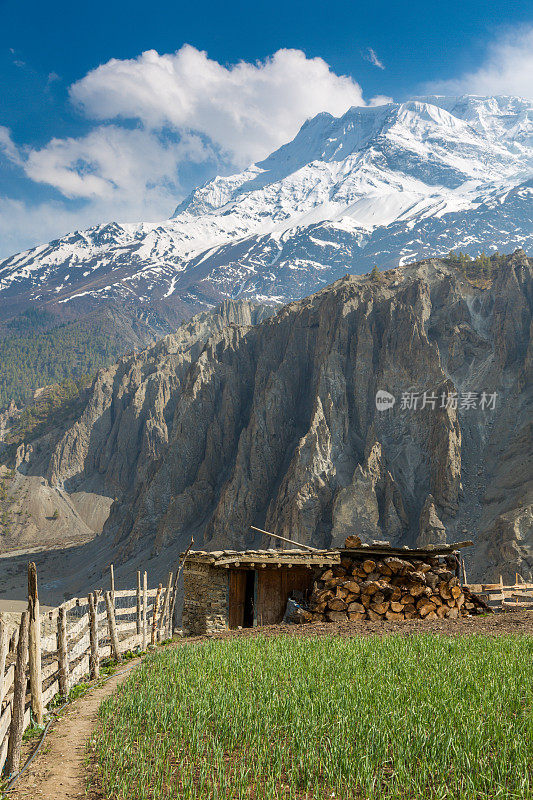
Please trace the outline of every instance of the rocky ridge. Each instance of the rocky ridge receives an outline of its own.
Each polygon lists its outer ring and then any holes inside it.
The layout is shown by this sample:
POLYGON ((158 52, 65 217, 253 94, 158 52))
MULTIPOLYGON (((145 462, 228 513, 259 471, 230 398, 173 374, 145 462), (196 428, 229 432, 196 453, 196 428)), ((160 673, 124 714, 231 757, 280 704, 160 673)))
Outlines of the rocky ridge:
POLYGON ((347 276, 309 298, 285 306, 275 313, 240 303, 228 303, 217 316, 201 315, 147 351, 127 357, 97 375, 82 415, 55 439, 36 443, 22 470, 43 477, 47 487, 69 501, 86 493, 107 503, 101 541, 113 542, 115 558, 127 563, 142 550, 155 554, 176 553, 195 535, 196 544, 209 549, 250 547, 259 544, 249 529, 252 524, 316 547, 337 546, 353 531, 365 541, 387 540, 396 545, 419 546, 472 537, 477 544, 467 556, 468 578, 533 576, 533 523, 531 454, 532 346, 531 342, 532 260, 520 250, 501 260, 490 279, 472 280, 454 264, 435 258, 372 276, 347 276), (376 391, 386 390, 396 401, 387 411, 376 409, 376 391))

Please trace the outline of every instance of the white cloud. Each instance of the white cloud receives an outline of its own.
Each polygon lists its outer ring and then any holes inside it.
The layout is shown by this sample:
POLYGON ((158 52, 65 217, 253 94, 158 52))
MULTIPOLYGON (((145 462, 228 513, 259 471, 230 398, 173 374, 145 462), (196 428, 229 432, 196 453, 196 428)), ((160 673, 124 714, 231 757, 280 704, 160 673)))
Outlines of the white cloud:
POLYGON ((533 98, 533 26, 529 25, 503 31, 488 47, 484 63, 477 69, 463 75, 456 79, 434 83, 430 86, 431 91, 449 94, 508 95, 522 96, 529 99, 533 98))
POLYGON ((111 125, 100 125, 86 136, 78 139, 54 139, 41 150, 18 149, 13 142, 7 129, 0 126, 0 150, 11 162, 21 166, 31 180, 54 187, 67 199, 34 203, 0 197, 0 258, 52 239, 74 230, 113 220, 120 222, 155 221, 167 218, 184 194, 177 175, 179 164, 185 159, 196 162, 206 160, 210 153, 196 136, 186 135, 179 142, 163 141, 154 134, 143 130, 130 130, 111 125))
MULTIPOLYGON (((322 58, 307 58, 303 51, 283 49, 262 62, 224 66, 209 58, 206 53, 186 45, 174 54, 161 55, 151 50, 132 60, 112 60, 94 70, 69 88, 72 102, 95 125, 89 133, 79 138, 55 138, 39 149, 15 145, 7 128, 0 127, 0 155, 21 169, 30 180, 53 187, 66 199, 35 204, 0 197, 0 246, 3 256, 69 232, 104 221, 153 221, 167 218, 185 194, 179 182, 179 167, 192 162, 205 172, 210 165, 236 170, 262 158, 294 137, 305 120, 323 111, 339 116, 353 105, 366 105, 359 85, 349 77, 336 75, 322 58)), ((376 105, 390 100, 380 96, 369 102, 376 105)), ((57 79, 56 73, 50 73, 48 83, 57 79)))
POLYGON ((130 60, 112 60, 92 71, 70 88, 71 98, 89 117, 100 120, 110 120, 118 117, 137 119, 148 129, 156 130, 168 125, 180 132, 195 131, 208 138, 226 154, 235 166, 244 166, 253 161, 266 157, 271 151, 293 138, 304 121, 324 110, 338 116, 354 105, 364 105, 361 88, 352 78, 334 74, 325 61, 319 58, 308 59, 302 51, 282 49, 265 61, 253 64, 242 62, 228 68, 209 58, 206 53, 187 45, 174 54, 162 55, 152 50, 130 60))
POLYGON ((383 70, 385 69, 383 62, 379 59, 374 49, 370 47, 363 53, 363 57, 372 64, 377 67, 383 70))
POLYGON ((10 161, 15 164, 20 165, 22 162, 17 147, 13 141, 9 130, 4 126, 0 126, 0 152, 10 161))
POLYGON ((393 98, 385 95, 377 95, 370 100, 369 105, 373 107, 379 106, 391 103, 394 103, 393 98))
POLYGON ((113 125, 100 125, 83 138, 52 139, 43 149, 30 151, 25 162, 25 172, 32 180, 53 186, 67 198, 95 198, 119 201, 140 193, 147 197, 154 188, 164 186, 178 193, 177 170, 179 163, 186 158, 195 161, 207 159, 209 153, 196 136, 186 135, 179 142, 162 140, 153 133, 138 129, 131 130, 113 125))

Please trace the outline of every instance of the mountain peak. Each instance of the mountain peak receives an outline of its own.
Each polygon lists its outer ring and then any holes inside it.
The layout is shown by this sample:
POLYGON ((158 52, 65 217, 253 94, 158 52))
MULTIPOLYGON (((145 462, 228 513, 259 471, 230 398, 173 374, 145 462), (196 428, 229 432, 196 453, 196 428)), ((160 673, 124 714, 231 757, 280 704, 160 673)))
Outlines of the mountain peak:
MULTIPOLYGON (((323 112, 305 122, 293 140, 238 174, 215 177, 191 193, 170 220, 157 224, 120 225, 115 222, 78 232, 0 263, 0 296, 22 303, 47 302, 57 309, 112 299, 158 308, 162 315, 169 306, 182 316, 226 297, 283 301, 304 296, 347 272, 361 273, 371 269, 374 263, 389 267, 453 249, 506 251, 533 245, 532 195, 533 155, 533 102, 521 98, 431 95, 378 106, 354 106, 338 117, 323 112)), ((10 304, 3 302, 4 313, 9 315, 10 304)))

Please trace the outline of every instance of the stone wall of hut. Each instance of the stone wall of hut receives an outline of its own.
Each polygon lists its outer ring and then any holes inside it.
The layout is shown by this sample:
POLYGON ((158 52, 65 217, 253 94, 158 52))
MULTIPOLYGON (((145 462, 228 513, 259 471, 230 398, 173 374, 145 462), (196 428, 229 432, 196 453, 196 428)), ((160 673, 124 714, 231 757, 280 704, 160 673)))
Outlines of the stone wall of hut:
POLYGON ((182 626, 184 635, 189 636, 201 635, 210 632, 222 631, 228 629, 228 571, 220 568, 215 568, 208 564, 189 562, 184 569, 184 600, 182 616, 182 626))

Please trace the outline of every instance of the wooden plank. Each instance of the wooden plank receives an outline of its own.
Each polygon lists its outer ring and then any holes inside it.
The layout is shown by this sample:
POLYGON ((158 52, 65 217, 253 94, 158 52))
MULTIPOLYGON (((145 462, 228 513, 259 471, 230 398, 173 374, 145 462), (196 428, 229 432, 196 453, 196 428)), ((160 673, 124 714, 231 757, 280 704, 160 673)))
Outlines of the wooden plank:
POLYGON ((511 602, 505 600, 502 602, 502 606, 509 609, 521 608, 526 609, 533 607, 533 600, 526 602, 515 601, 511 602))
MULTIPOLYGON (((19 639, 17 646, 17 658, 15 676, 11 723, 6 763, 8 774, 13 774, 19 772, 22 740, 26 715, 24 711, 27 681, 26 670, 28 655, 28 642, 29 614, 26 610, 21 616, 19 639)), ((27 713, 29 718, 29 709, 27 713)))
POLYGON ((59 667, 59 661, 56 659, 43 665, 42 670, 42 675, 43 683, 51 677, 58 671, 59 667))
POLYGON ((97 605, 95 596, 91 593, 89 596, 89 606, 90 640, 90 650, 89 667, 91 680, 97 679, 99 676, 99 642, 96 609, 96 605, 97 605))
POLYGON ((142 641, 142 633, 140 634, 136 633, 122 641, 121 643, 123 651, 129 650, 141 645, 142 641))
POLYGON ((52 654, 56 652, 57 648, 57 638, 56 634, 50 634, 41 638, 41 644, 42 654, 52 654))
POLYGON ((121 622, 116 624, 116 630, 120 633, 126 631, 130 631, 136 628, 136 620, 131 620, 129 621, 121 622))
POLYGON ((105 595, 108 622, 109 636, 114 660, 121 661, 121 657, 119 647, 119 641, 116 626, 113 603, 111 594, 108 590, 105 595))
POLYGON ((80 682, 83 677, 88 674, 89 670, 89 655, 85 654, 81 660, 74 668, 71 673, 72 684, 75 685, 80 682))
POLYGON ((137 574, 136 601, 136 629, 137 635, 141 633, 142 622, 141 615, 141 573, 138 569, 137 574))
POLYGON ((229 625, 230 629, 235 629, 243 625, 244 617, 245 596, 246 584, 246 572, 231 569, 229 576, 229 625))
POLYGON ((37 570, 34 562, 29 562, 28 567, 28 598, 29 620, 29 675, 32 711, 37 725, 42 727, 44 716, 44 707, 42 697, 42 675, 41 652, 41 632, 40 609, 38 594, 37 570))
POLYGON ((304 592, 312 588, 312 575, 308 569, 294 566, 294 568, 287 573, 287 599, 292 591, 300 591, 304 592))
POLYGON ((115 590, 115 602, 117 598, 129 598, 136 599, 136 588, 131 589, 115 590))
POLYGON ((159 615, 157 631, 157 640, 160 641, 164 636, 164 630, 170 602, 170 595, 172 587, 173 574, 171 571, 169 575, 163 603, 160 615, 159 615))
POLYGON ((161 582, 158 587, 153 608, 152 620, 151 643, 152 647, 156 644, 157 622, 157 618, 159 605, 159 601, 162 588, 161 582))
POLYGON ((114 566, 111 562, 110 567, 110 590, 111 598, 113 606, 114 606, 115 602, 115 587, 114 570, 114 566))
POLYGON ((90 635, 88 631, 86 634, 73 645, 70 646, 69 651, 69 663, 71 663, 79 658, 81 654, 89 651, 90 645, 90 635))
POLYGON ((58 648, 59 676, 59 690, 62 695, 68 695, 70 689, 69 650, 67 634, 67 612, 64 607, 60 607, 58 618, 58 630, 57 634, 58 648))
POLYGON ((57 695, 59 691, 59 683, 56 679, 43 693, 43 701, 45 705, 48 705, 55 695, 57 695))
POLYGON ((8 668, 5 673, 4 678, 4 699, 12 692, 14 680, 15 669, 15 665, 13 662, 8 668))
POLYGON ((136 614, 136 606, 132 605, 124 608, 120 607, 115 607, 115 614, 116 618, 123 616, 127 616, 134 617, 136 614))
POLYGON ((8 688, 6 679, 5 670, 6 660, 8 652, 8 637, 7 622, 4 613, 0 613, 0 711, 1 709, 3 700, 8 688))
POLYGON ((8 732, 12 716, 12 707, 11 702, 9 702, 0 716, 0 742, 2 741, 8 732))
POLYGON ((79 638, 80 634, 87 631, 89 627, 89 617, 88 613, 87 613, 75 622, 67 627, 67 634, 70 641, 74 641, 79 638))
POLYGON ((289 596, 295 590, 303 592, 311 588, 312 573, 305 567, 295 565, 290 569, 283 567, 275 571, 265 570, 258 573, 257 609, 256 613, 257 623, 261 625, 278 624, 283 620, 289 596))
POLYGON ((2 743, 0 740, 0 775, 2 774, 5 762, 7 757, 8 743, 8 737, 7 734, 2 743))
POLYGON ((142 650, 146 652, 148 641, 148 601, 147 578, 147 573, 148 572, 144 571, 143 578, 143 595, 142 618, 142 650))

